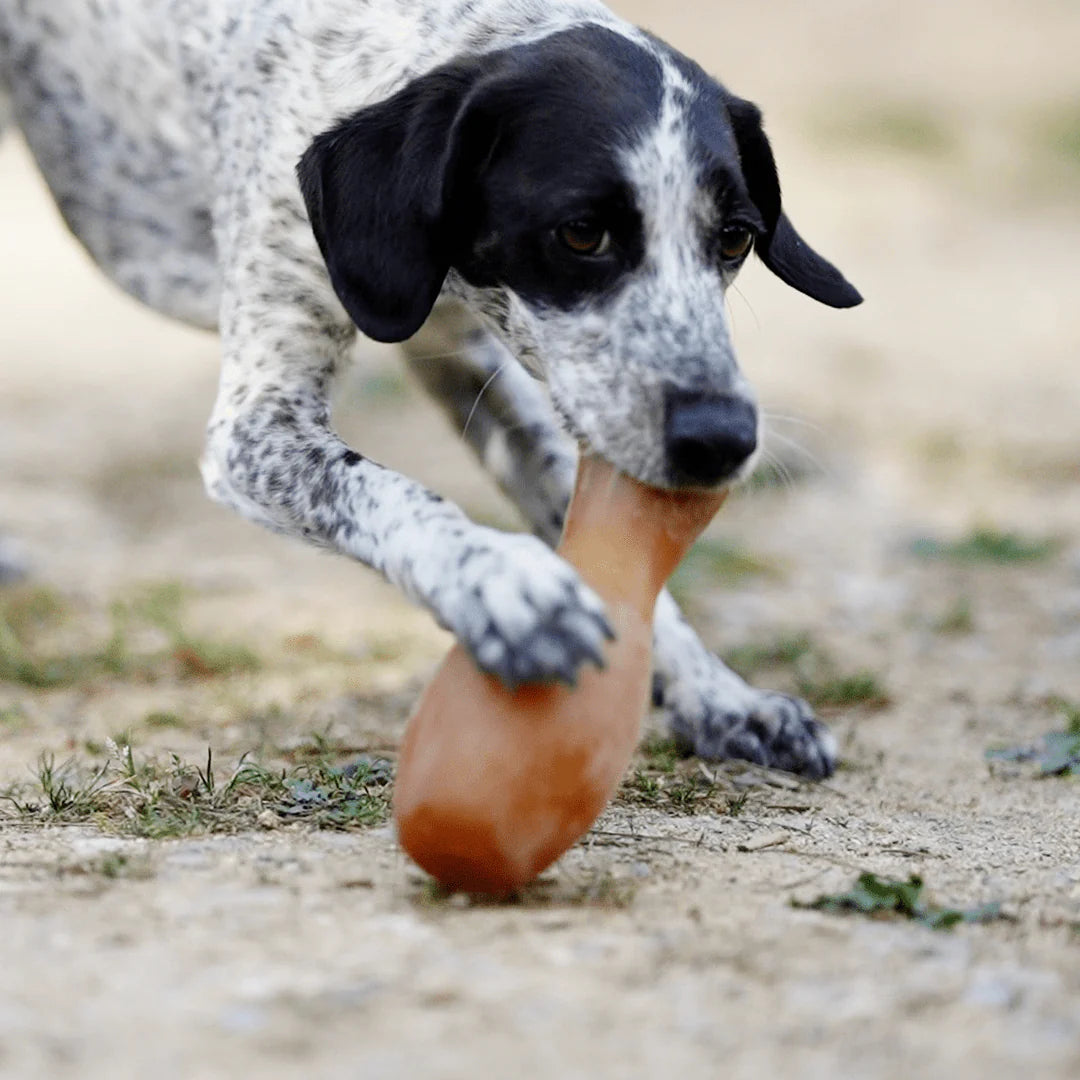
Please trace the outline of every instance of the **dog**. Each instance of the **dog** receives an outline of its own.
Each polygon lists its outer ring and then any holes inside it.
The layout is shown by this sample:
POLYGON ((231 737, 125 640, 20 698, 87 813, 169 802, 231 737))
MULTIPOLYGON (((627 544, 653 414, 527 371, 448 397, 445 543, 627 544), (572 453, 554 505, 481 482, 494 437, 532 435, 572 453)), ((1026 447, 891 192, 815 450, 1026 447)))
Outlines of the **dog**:
MULTIPOLYGON (((668 488, 715 488, 736 483, 752 469, 758 444, 758 407, 732 351, 723 293, 752 251, 780 280, 825 304, 843 309, 862 299, 839 271, 804 243, 782 209, 777 171, 757 107, 729 92, 690 59, 591 0, 49 0, 0 0, 0 83, 68 227, 117 286, 160 312, 220 332, 224 366, 200 467, 210 496, 264 526, 353 557, 381 573, 458 636, 480 666, 509 684, 558 679, 572 683, 585 664, 601 664, 610 629, 600 600, 550 547, 560 531, 580 447, 647 484, 668 488), (408 362, 532 526, 535 535, 511 535, 471 522, 456 505, 345 445, 333 430, 328 401, 358 332, 380 342, 401 342, 408 362)), ((800 699, 749 687, 705 648, 665 592, 655 617, 655 700, 683 748, 706 758, 738 758, 820 779, 836 767, 835 740, 800 699)))

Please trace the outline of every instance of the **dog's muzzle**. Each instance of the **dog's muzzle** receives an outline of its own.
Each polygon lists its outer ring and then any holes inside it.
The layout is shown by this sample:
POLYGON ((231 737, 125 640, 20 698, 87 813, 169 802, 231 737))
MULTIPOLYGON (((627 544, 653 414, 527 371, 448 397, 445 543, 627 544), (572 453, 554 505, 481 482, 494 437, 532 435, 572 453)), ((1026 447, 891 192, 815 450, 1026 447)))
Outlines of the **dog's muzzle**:
POLYGON ((751 402, 734 394, 704 394, 670 387, 665 394, 664 448, 669 482, 675 487, 710 487, 732 478, 757 448, 757 410, 751 402))

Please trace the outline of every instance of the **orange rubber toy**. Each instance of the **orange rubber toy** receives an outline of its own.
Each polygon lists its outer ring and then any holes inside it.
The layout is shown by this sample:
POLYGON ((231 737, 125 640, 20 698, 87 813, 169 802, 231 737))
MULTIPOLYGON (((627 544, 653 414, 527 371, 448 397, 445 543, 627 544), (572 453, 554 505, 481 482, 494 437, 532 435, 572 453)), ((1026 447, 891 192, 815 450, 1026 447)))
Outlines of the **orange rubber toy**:
POLYGON ((407 726, 392 800, 400 844, 417 863, 447 887, 504 897, 533 879, 584 834, 614 794, 638 742, 651 682, 651 623, 657 597, 667 578, 723 502, 725 492, 666 492, 639 484, 597 457, 583 455, 559 550, 604 601, 617 638, 608 648, 604 670, 584 669, 574 689, 560 684, 529 684, 511 692, 496 678, 480 672, 461 645, 455 645, 425 691, 407 726))

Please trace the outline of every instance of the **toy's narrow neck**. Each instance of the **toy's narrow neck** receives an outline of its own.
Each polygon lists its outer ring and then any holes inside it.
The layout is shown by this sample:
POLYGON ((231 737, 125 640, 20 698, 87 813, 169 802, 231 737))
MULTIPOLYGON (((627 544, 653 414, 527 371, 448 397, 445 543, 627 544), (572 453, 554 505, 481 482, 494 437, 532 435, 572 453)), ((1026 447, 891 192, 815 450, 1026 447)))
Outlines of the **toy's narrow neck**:
POLYGON ((726 497, 726 492, 672 492, 648 487, 618 472, 612 465, 595 456, 581 455, 575 488, 558 550, 606 601, 621 600, 634 606, 645 617, 650 619, 657 595, 692 543, 709 523, 726 497))

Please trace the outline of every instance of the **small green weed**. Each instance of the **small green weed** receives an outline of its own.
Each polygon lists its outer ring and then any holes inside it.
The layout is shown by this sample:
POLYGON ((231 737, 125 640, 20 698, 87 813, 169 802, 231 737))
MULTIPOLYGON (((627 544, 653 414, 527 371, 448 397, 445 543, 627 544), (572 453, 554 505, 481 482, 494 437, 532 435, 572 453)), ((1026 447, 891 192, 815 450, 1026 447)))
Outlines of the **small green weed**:
POLYGON ((924 892, 924 883, 921 877, 912 874, 906 882, 882 878, 872 873, 862 873, 854 887, 846 893, 824 895, 809 904, 791 900, 792 907, 836 913, 854 912, 879 918, 903 917, 935 930, 947 930, 959 923, 980 923, 1006 918, 1001 912, 1000 904, 992 903, 966 910, 944 907, 930 903, 924 892))
POLYGON ((966 563, 986 563, 1000 565, 1045 561, 1060 550, 1060 541, 1053 538, 1029 538, 1015 532, 982 527, 973 530, 965 537, 951 541, 928 537, 917 538, 910 545, 911 554, 919 558, 929 560, 944 560, 966 563))
POLYGON ((1065 726, 1065 732, 1070 735, 1080 737, 1080 704, 1060 697, 1055 697, 1051 703, 1055 710, 1060 714, 1065 726))
POLYGON ((147 727, 157 729, 185 728, 185 720, 177 714, 163 711, 152 711, 145 716, 143 722, 147 727))
POLYGON ((1064 775, 1080 775, 1080 734, 1063 731, 1046 733, 1043 737, 1037 758, 1041 776, 1064 775))
POLYGON ((1037 767, 1036 775, 1040 778, 1055 776, 1080 776, 1080 705, 1058 697, 1050 703, 1063 721, 1064 729, 1047 732, 1033 744, 989 749, 984 753, 987 760, 1020 763, 1034 763, 1037 767))
POLYGON ((661 779, 642 770, 636 770, 630 777, 623 782, 621 795, 625 801, 653 804, 660 800, 663 789, 663 784, 661 779))

